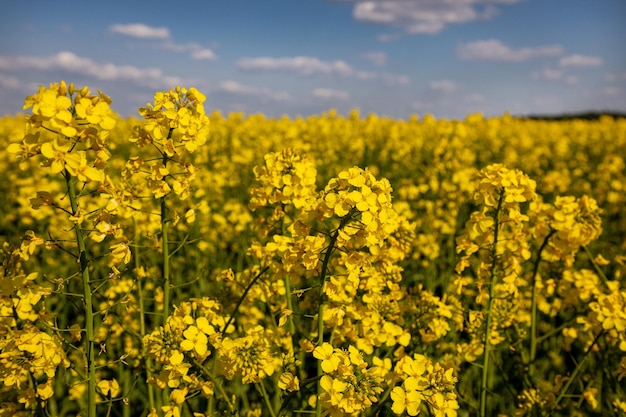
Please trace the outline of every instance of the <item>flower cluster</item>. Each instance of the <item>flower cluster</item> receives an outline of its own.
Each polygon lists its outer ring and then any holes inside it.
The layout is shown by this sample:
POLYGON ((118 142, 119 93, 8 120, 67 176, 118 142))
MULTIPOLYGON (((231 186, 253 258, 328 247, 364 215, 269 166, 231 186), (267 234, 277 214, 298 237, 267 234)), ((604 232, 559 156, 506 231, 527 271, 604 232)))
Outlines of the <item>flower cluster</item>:
POLYGON ((553 261, 561 260, 572 266, 577 250, 599 237, 602 232, 602 222, 600 217, 601 211, 596 202, 593 198, 586 196, 577 199, 571 196, 558 196, 553 204, 534 202, 530 209, 534 227, 532 232, 540 243, 548 238, 547 246, 544 252, 546 260, 553 261))
POLYGON ((154 103, 147 103, 146 107, 139 108, 139 113, 146 121, 143 126, 137 128, 131 141, 136 141, 141 146, 150 143, 157 145, 166 154, 171 158, 179 154, 181 144, 189 152, 193 152, 201 145, 205 143, 208 135, 209 119, 205 114, 204 107, 205 96, 196 89, 192 87, 188 89, 179 86, 166 92, 157 92, 154 96, 154 103), (174 129, 178 137, 174 138, 173 133, 174 129))
POLYGON ((402 384, 394 387, 390 394, 393 402, 392 409, 397 415, 405 412, 410 416, 419 415, 422 404, 427 405, 433 415, 439 417, 456 417, 459 406, 455 390, 457 379, 452 368, 444 369, 437 363, 433 364, 431 360, 421 354, 414 354, 412 357, 408 355, 402 357, 397 363, 394 369, 402 384))
MULTIPOLYGON (((477 282, 476 291, 469 287, 465 295, 474 295, 477 306, 485 306, 491 297, 488 288, 488 283, 494 280, 495 296, 495 311, 504 320, 498 321, 500 329, 510 326, 515 321, 524 321, 528 318, 521 314, 513 320, 512 312, 519 306, 515 300, 519 297, 519 287, 526 284, 521 274, 522 263, 531 257, 529 237, 526 226, 529 220, 528 216, 522 212, 522 204, 534 200, 536 183, 520 171, 509 169, 500 164, 489 166, 477 173, 474 200, 478 205, 478 210, 471 213, 470 218, 465 227, 465 233, 457 238, 457 253, 463 254, 455 267, 458 276, 453 284, 454 292, 460 293, 461 289, 470 285, 472 278, 462 275, 466 268, 473 267, 477 282)), ((503 340, 498 328, 490 329, 491 339, 494 344, 503 340)))
POLYGON ((50 84, 49 88, 40 85, 39 92, 25 99, 24 109, 32 108, 32 114, 28 119, 27 127, 29 131, 20 144, 14 143, 9 146, 8 151, 16 154, 21 162, 41 154, 45 159, 44 164, 50 167, 51 173, 67 172, 82 182, 96 181, 101 183, 105 177, 102 168, 110 156, 107 143, 110 130, 116 126, 116 120, 109 106, 111 99, 98 90, 98 95, 93 95, 87 86, 77 90, 72 83, 68 87, 65 82, 56 83, 50 84), (41 131, 45 130, 59 134, 52 138, 41 131))
POLYGON ((144 337, 143 343, 149 355, 161 365, 162 369, 149 382, 161 388, 167 387, 171 389, 170 398, 171 402, 170 407, 176 407, 183 403, 188 394, 199 393, 206 397, 213 395, 213 388, 210 380, 211 376, 206 374, 202 364, 217 346, 221 346, 222 340, 221 332, 226 324, 224 318, 221 314, 221 306, 214 300, 205 297, 200 299, 192 299, 187 302, 181 303, 167 319, 166 324, 144 337))
POLYGON ((255 326, 247 331, 245 336, 235 338, 225 337, 219 347, 221 371, 229 380, 236 376, 242 376, 242 383, 256 383, 269 376, 273 375, 276 370, 283 364, 280 358, 280 347, 277 343, 277 338, 273 331, 266 330, 261 326, 255 326))
POLYGON ((15 412, 19 410, 17 405, 21 404, 24 409, 33 411, 54 395, 53 383, 59 367, 66 368, 70 366, 62 345, 62 340, 54 334, 45 332, 36 326, 39 320, 47 320, 47 313, 41 304, 42 299, 50 294, 50 289, 41 287, 35 283, 37 273, 25 274, 21 262, 34 253, 28 244, 19 249, 13 249, 5 242, 0 249, 0 389, 2 396, 0 402, 0 410, 9 407, 15 412), (8 403, 13 400, 13 408, 8 403))
POLYGON ((321 219, 335 217, 346 223, 344 227, 340 227, 337 244, 340 248, 346 246, 348 242, 356 248, 366 246, 373 250, 381 246, 389 234, 395 230, 398 216, 393 209, 391 201, 391 185, 387 179, 376 180, 372 172, 354 166, 346 171, 340 172, 336 178, 331 179, 321 194, 315 213, 321 219))
POLYGON ((195 88, 177 87, 166 92, 157 92, 154 96, 154 101, 139 109, 139 113, 145 120, 143 124, 134 127, 130 141, 140 148, 148 146, 155 148, 159 157, 155 159, 148 158, 144 151, 144 156, 131 156, 127 162, 122 174, 127 183, 128 192, 135 197, 142 197, 145 190, 149 190, 155 198, 160 198, 173 192, 183 201, 191 195, 191 184, 196 177, 196 168, 188 161, 184 160, 185 155, 196 151, 198 147, 206 143, 210 122, 204 111, 204 102, 206 97, 195 88))
POLYGON ((479 276, 485 276, 496 256, 500 257, 502 265, 506 275, 513 273, 521 262, 530 258, 529 243, 528 245, 524 225, 529 219, 527 215, 522 214, 520 204, 534 200, 536 196, 535 192, 536 182, 520 171, 509 169, 500 164, 495 164, 487 167, 476 175, 476 188, 474 194, 474 202, 479 205, 479 210, 473 212, 465 227, 467 233, 457 239, 457 253, 465 253, 456 266, 456 272, 461 273, 466 267, 470 266, 470 256, 477 253, 482 249, 490 249, 493 245, 498 245, 497 252, 489 254, 493 259, 487 259, 480 266, 479 276))
POLYGON ((324 373, 321 377, 320 385, 323 391, 319 397, 323 408, 333 415, 355 415, 368 409, 379 400, 380 395, 384 390, 384 378, 390 372, 390 363, 387 364, 389 368, 385 368, 384 362, 379 361, 378 365, 369 366, 359 351, 351 345, 347 350, 335 348, 329 343, 325 343, 315 348, 312 355, 320 361, 324 373))
MULTIPOLYGON (((292 205, 297 209, 301 209, 310 205, 316 196, 316 181, 317 171, 314 164, 304 155, 290 148, 286 148, 279 152, 265 154, 265 165, 254 167, 255 178, 259 184, 250 189, 251 196, 249 206, 254 211, 261 207, 276 206, 276 210, 284 209, 286 205, 292 205)), ((280 217, 282 213, 278 212, 274 217, 280 217)))

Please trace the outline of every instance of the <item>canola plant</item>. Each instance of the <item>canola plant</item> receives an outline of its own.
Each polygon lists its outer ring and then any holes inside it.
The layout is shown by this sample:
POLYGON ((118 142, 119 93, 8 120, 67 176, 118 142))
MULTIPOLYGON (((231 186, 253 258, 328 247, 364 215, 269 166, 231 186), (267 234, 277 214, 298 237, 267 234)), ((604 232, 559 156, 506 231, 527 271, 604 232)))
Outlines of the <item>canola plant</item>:
POLYGON ((139 109, 140 118, 122 118, 111 111, 108 95, 60 81, 25 98, 26 115, 0 118, 0 194, 0 407, 0 416, 299 416, 529 416, 626 415, 626 120, 607 117, 594 121, 543 121, 469 114, 464 120, 439 120, 429 115, 400 120, 352 112, 344 117, 332 110, 319 116, 271 119, 261 115, 204 113, 205 96, 194 88, 178 87, 154 94, 154 101, 139 109))

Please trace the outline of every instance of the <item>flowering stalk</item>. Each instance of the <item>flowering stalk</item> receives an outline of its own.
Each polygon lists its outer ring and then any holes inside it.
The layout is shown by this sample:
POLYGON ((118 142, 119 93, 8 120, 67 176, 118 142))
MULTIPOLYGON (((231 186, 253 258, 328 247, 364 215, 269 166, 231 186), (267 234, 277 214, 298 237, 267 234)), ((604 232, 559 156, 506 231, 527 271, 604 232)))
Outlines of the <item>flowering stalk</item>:
POLYGON ((169 256, 168 233, 168 223, 166 201, 166 197, 162 196, 160 203, 161 231, 162 243, 162 268, 163 290, 163 302, 162 323, 164 326, 169 315, 170 293, 170 279, 169 256))
MULTIPOLYGON (((74 227, 79 251, 78 258, 82 280, 85 309, 85 329, 86 335, 85 342, 87 366, 87 372, 88 388, 87 392, 88 398, 88 406, 87 415, 90 417, 96 417, 96 375, 95 358, 94 339, 95 335, 94 330, 94 317, 89 268, 89 261, 87 257, 86 247, 83 232, 81 225, 77 223, 74 227)), ((73 176, 65 169, 64 175, 70 200, 71 210, 73 216, 77 216, 79 210, 76 192, 76 186, 77 178, 73 176)))
MULTIPOLYGON (((324 305, 324 286, 328 269, 328 265, 332 254, 335 248, 339 234, 339 230, 348 223, 350 217, 349 215, 344 217, 336 231, 332 234, 331 239, 323 260, 322 267, 319 278, 319 295, 318 318, 318 342, 317 346, 321 346, 324 342, 324 327, 323 323, 324 305)), ((320 417, 322 409, 322 403, 320 400, 320 396, 324 391, 321 385, 321 379, 318 378, 317 385, 316 413, 316 417, 320 417)), ((317 366, 317 375, 321 378, 323 373, 322 366, 322 361, 318 361, 317 366)))
POLYGON ((481 381, 480 404, 480 417, 484 417, 487 415, 486 411, 487 391, 489 367, 490 343, 490 331, 492 323, 492 315, 493 305, 495 298, 496 264, 498 236, 500 225, 500 217, 502 205, 504 201, 504 189, 500 189, 497 207, 494 216, 494 239, 492 249, 492 260, 490 272, 489 292, 484 343, 484 349, 481 381))
MULTIPOLYGON (((169 315, 170 293, 170 277, 169 258, 168 225, 169 221, 166 203, 166 195, 163 195, 160 199, 160 210, 162 242, 162 268, 163 290, 163 308, 162 325, 165 325, 167 318, 169 315)), ((163 152, 163 166, 166 167, 169 159, 167 153, 163 152)), ((167 140, 170 140, 174 129, 170 127, 167 140)))
POLYGON ((531 282, 532 288, 531 311, 531 320, 530 343, 529 374, 531 378, 534 376, 535 368, 535 363, 537 343, 537 284, 536 280, 540 263, 541 261, 542 254, 547 245, 550 238, 556 231, 553 228, 545 238, 538 251, 537 258, 535 263, 531 282))

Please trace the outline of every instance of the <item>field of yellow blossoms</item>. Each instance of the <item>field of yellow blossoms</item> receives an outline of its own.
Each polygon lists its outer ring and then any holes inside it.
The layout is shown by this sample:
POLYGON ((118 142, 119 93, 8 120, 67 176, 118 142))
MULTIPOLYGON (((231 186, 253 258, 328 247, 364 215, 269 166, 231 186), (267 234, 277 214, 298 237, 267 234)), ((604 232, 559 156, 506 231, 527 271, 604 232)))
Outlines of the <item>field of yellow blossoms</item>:
POLYGON ((0 416, 273 416, 626 416, 626 120, 603 117, 596 121, 543 121, 470 115, 461 121, 414 116, 404 121, 353 112, 344 117, 333 111, 315 117, 270 119, 260 115, 204 113, 205 96, 193 87, 157 92, 136 118, 121 118, 110 110, 108 95, 61 81, 26 97, 23 116, 0 118, 0 400, 0 416))

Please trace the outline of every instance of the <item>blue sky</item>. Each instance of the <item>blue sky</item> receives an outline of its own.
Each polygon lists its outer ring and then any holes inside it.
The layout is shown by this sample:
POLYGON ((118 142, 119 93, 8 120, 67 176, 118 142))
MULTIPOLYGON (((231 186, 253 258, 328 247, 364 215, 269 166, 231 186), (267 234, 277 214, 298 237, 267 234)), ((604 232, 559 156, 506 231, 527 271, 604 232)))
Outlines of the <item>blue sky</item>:
POLYGON ((62 80, 101 89, 113 98, 113 108, 123 115, 137 115, 137 108, 152 100, 153 92, 179 85, 194 86, 207 95, 206 109, 227 112, 263 113, 269 116, 318 114, 333 108, 344 114, 353 108, 399 118, 430 113, 440 118, 458 118, 480 111, 487 115, 553 113, 599 110, 626 111, 626 0, 323 0, 135 1, 33 0, 27 1, 5 0, 0 21, 0 115, 19 113, 25 96, 34 93, 39 85, 62 80))

